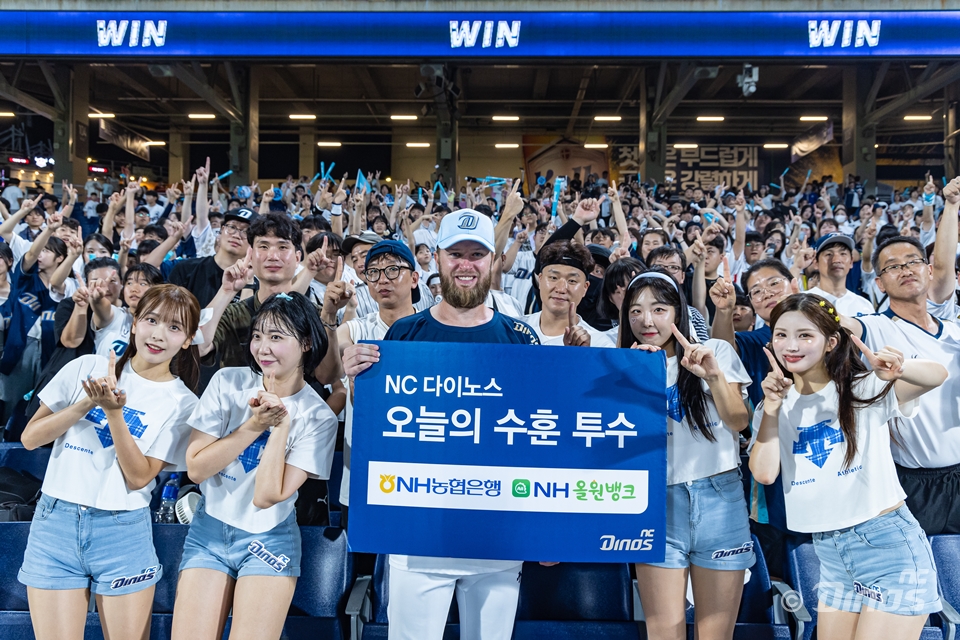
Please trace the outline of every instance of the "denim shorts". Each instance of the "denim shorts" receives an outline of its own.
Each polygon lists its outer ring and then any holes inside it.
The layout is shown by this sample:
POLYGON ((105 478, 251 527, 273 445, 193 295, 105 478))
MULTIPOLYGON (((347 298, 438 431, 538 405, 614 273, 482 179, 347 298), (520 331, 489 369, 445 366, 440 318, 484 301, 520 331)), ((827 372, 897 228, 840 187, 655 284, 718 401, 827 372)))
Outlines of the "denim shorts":
POLYGON ((744 570, 754 565, 755 557, 749 525, 749 518, 739 469, 734 469, 713 476, 667 486, 667 500, 666 550, 664 563, 650 563, 650 566, 674 569, 686 568, 691 565, 714 570, 744 570))
POLYGON ((814 547, 820 562, 820 582, 818 586, 818 599, 828 607, 847 612, 859 613, 864 605, 884 612, 909 616, 930 614, 942 610, 938 589, 937 573, 929 543, 924 532, 905 504, 898 509, 850 528, 812 534, 814 547))
POLYGON ((23 563, 18 575, 19 582, 30 587, 49 590, 91 589, 93 593, 105 596, 127 595, 154 586, 162 576, 162 570, 154 548, 150 513, 147 507, 130 511, 108 511, 83 506, 42 495, 37 505, 31 526, 23 563))
POLYGON ((235 579, 248 575, 267 576, 300 577, 301 539, 295 511, 283 522, 266 532, 253 534, 223 522, 205 513, 205 500, 200 500, 184 544, 180 570, 200 568, 223 572, 235 579))

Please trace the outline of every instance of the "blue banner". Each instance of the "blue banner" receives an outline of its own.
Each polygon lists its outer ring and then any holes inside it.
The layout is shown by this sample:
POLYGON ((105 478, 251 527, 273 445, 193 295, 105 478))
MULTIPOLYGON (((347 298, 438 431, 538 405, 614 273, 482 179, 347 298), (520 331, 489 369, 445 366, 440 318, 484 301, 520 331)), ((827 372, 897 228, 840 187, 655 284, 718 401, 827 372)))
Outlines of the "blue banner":
POLYGON ((960 56, 960 11, 866 12, 290 12, 252 12, 0 11, 0 55, 124 57, 224 57, 263 58, 336 57, 384 58, 436 56, 457 58, 630 57, 664 58, 837 57, 885 56, 889 57, 960 56))
POLYGON ((661 562, 665 552, 666 436, 665 356, 634 350, 453 343, 411 343, 379 341, 381 361, 356 378, 351 467, 349 535, 353 551, 487 559, 582 562, 661 562))

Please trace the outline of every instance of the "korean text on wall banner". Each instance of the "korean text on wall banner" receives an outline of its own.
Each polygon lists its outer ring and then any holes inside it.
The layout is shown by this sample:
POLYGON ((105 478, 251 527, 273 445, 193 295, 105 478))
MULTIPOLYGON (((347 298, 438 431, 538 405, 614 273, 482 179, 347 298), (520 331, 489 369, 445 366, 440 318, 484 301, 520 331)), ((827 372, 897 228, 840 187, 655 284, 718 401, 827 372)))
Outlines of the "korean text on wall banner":
POLYGON ((379 342, 381 361, 356 378, 351 471, 349 534, 353 551, 450 557, 577 562, 662 562, 665 542, 666 443, 665 357, 635 350, 448 343, 409 343, 379 342))

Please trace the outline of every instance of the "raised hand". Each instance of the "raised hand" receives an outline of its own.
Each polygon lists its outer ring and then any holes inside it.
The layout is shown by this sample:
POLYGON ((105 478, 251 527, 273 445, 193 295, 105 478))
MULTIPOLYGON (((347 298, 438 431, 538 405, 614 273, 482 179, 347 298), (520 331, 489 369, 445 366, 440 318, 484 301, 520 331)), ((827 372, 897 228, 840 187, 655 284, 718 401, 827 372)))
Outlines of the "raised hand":
POLYGON ((571 302, 568 311, 568 322, 563 335, 563 342, 564 346, 584 346, 589 347, 591 343, 590 335, 587 330, 580 326, 575 304, 571 302))
POLYGON ((713 351, 709 348, 697 343, 690 343, 682 334, 676 325, 672 325, 671 330, 677 342, 684 349, 684 355, 680 362, 681 365, 696 376, 702 379, 714 379, 720 376, 722 372, 713 351))
POLYGON ((771 367, 771 370, 761 384, 761 387, 764 393, 764 407, 766 411, 778 411, 783 401, 793 384, 792 379, 786 378, 779 364, 771 352, 765 346, 763 350, 767 357, 771 367))
POLYGON ((933 180, 932 175, 928 173, 928 179, 924 186, 923 191, 925 195, 935 194, 936 190, 936 186, 933 180))
POLYGON ((943 196, 945 200, 951 204, 955 204, 960 203, 960 177, 956 177, 943 187, 943 196))
POLYGON ((248 248, 247 253, 245 258, 237 261, 236 263, 225 270, 222 280, 222 287, 229 292, 239 292, 246 286, 247 278, 252 269, 252 250, 248 248))
POLYGON ((52 231, 56 231, 62 225, 63 217, 62 213, 57 212, 50 214, 47 218, 47 228, 52 231))
POLYGON ((378 362, 380 358, 378 345, 372 344, 365 343, 361 344, 354 344, 345 348, 342 361, 345 374, 352 379, 378 362))
POLYGON ((117 380, 115 372, 116 358, 116 353, 111 350, 107 376, 95 379, 89 375, 86 380, 81 380, 82 387, 90 400, 96 405, 106 410, 119 410, 125 405, 126 399, 125 391, 117 388, 117 380))
MULTIPOLYGON (((720 277, 711 288, 709 292, 710 297, 718 311, 722 310, 726 311, 734 308, 736 304, 736 292, 733 284, 726 281, 724 277, 720 277)), ((727 265, 725 263, 725 274, 727 265)))
POLYGON ((72 299, 75 305, 79 309, 85 309, 90 305, 91 292, 87 287, 81 284, 77 290, 73 293, 72 299))
POLYGON ((581 225, 587 224, 597 219, 600 213, 600 200, 592 198, 579 201, 572 217, 581 225))
POLYGON ((323 311, 324 321, 333 324, 336 320, 336 312, 347 305, 350 300, 355 294, 355 289, 353 285, 342 280, 343 270, 343 258, 338 256, 336 270, 334 278, 328 285, 324 296, 323 307, 323 311))
POLYGON ((324 235, 322 246, 316 250, 307 255, 306 268, 311 272, 315 274, 335 264, 328 254, 328 238, 324 235))
POLYGON ((507 197, 503 207, 503 211, 502 215, 506 217, 513 218, 517 216, 522 211, 524 204, 522 197, 519 192, 520 181, 514 182, 514 185, 507 197))
POLYGON ((875 353, 863 343, 861 339, 851 334, 851 338, 864 355, 877 377, 884 381, 890 382, 899 379, 903 373, 904 354, 891 346, 885 346, 875 353))

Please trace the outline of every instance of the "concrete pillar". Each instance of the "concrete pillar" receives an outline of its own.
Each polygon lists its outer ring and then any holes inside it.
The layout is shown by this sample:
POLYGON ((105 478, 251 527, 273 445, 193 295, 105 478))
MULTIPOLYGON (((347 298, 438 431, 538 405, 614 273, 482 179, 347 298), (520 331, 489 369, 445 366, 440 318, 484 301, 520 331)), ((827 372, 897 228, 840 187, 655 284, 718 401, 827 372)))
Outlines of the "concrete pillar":
POLYGON ((439 174, 443 175, 445 185, 449 188, 458 185, 457 174, 457 164, 459 152, 458 122, 452 118, 446 121, 438 119, 436 138, 436 166, 432 178, 436 180, 439 174))
POLYGON ((313 125, 305 125, 300 127, 299 132, 299 175, 305 176, 309 179, 315 175, 317 163, 317 150, 316 137, 313 125))
POLYGON ((230 136, 230 167, 234 174, 237 184, 248 184, 258 179, 259 171, 259 111, 260 67, 254 66, 243 68, 238 65, 241 104, 236 106, 242 111, 242 123, 231 123, 230 136))
POLYGON ((638 156, 640 175, 642 182, 651 180, 658 184, 664 181, 666 169, 666 126, 652 126, 651 109, 649 91, 647 84, 645 71, 641 71, 639 80, 640 86, 640 106, 639 129, 638 156))
POLYGON ((871 70, 867 65, 857 66, 844 67, 842 78, 843 87, 842 122, 842 161, 844 173, 844 184, 848 175, 860 176, 861 182, 868 181, 866 191, 873 194, 877 186, 876 173, 876 127, 866 128, 860 124, 864 115, 864 107, 873 79, 871 70))
POLYGON ((958 147, 960 143, 960 136, 956 135, 951 136, 958 128, 958 101, 960 101, 960 85, 955 83, 946 87, 944 91, 944 146, 945 176, 950 180, 960 174, 958 147))
POLYGON ((168 182, 173 184, 180 180, 186 179, 190 172, 189 161, 189 129, 171 128, 167 146, 168 154, 168 182))
POLYGON ((70 65, 58 64, 54 70, 55 81, 64 102, 62 116, 54 121, 55 193, 59 195, 61 190, 58 186, 63 179, 69 180, 72 184, 81 185, 87 181, 87 164, 86 159, 89 155, 89 120, 90 70, 87 64, 70 65))

